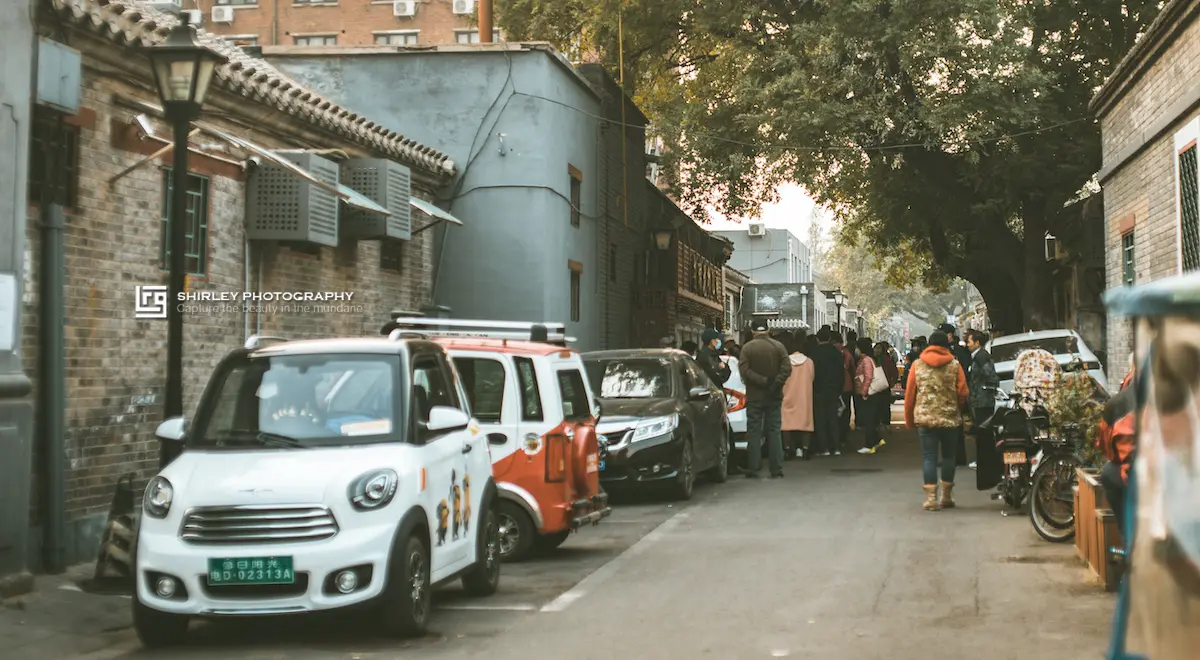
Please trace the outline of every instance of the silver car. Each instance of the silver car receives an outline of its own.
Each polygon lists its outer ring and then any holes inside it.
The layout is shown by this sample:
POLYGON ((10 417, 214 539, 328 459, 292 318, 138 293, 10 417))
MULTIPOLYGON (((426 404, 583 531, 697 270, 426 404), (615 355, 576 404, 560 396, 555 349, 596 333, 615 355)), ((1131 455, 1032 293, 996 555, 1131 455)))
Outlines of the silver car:
POLYGON ((1036 331, 999 337, 990 341, 986 347, 994 362, 1002 390, 1011 394, 1013 389, 1013 374, 1018 356, 1025 350, 1042 349, 1052 354, 1060 365, 1065 367, 1077 356, 1081 359, 1089 373, 1106 393, 1109 385, 1105 371, 1099 359, 1077 332, 1067 329, 1036 331))

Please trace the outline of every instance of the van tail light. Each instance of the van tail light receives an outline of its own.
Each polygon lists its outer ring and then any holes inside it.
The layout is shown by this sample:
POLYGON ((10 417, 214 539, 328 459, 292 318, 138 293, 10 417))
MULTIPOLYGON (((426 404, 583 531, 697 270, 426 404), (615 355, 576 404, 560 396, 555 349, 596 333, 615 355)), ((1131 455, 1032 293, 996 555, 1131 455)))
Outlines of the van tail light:
POLYGON ((557 432, 546 435, 546 482, 564 482, 566 477, 566 467, 568 448, 568 441, 565 434, 557 432))
POLYGON ((741 410, 746 407, 746 397, 742 393, 729 389, 724 390, 726 396, 727 406, 727 412, 731 413, 741 410))

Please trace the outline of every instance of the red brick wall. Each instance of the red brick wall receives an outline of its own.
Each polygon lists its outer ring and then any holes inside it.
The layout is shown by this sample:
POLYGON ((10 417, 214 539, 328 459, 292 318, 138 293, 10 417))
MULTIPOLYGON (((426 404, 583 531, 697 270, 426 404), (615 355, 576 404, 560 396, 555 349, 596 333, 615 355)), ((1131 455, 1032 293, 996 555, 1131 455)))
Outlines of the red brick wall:
MULTIPOLYGON (((1196 21, 1176 38, 1174 43, 1116 103, 1101 116, 1102 140, 1105 168, 1111 167, 1122 152, 1143 143, 1147 137, 1143 132, 1162 119, 1175 120, 1175 125, 1103 184, 1106 232, 1106 278, 1108 287, 1122 286, 1123 274, 1122 238, 1131 225, 1134 230, 1136 284, 1142 284, 1178 273, 1178 219, 1175 168, 1174 132, 1198 113, 1193 112, 1181 117, 1166 116, 1183 97, 1200 85, 1200 21, 1196 21)), ((1133 340, 1127 319, 1110 316, 1108 330, 1108 372, 1110 383, 1115 387, 1126 373, 1133 340)))
POLYGON ((233 24, 213 22, 211 12, 216 0, 197 0, 204 13, 203 27, 216 35, 258 35, 258 45, 292 45, 294 35, 315 34, 337 34, 337 45, 374 45, 374 32, 405 30, 419 30, 418 45, 455 44, 455 29, 474 29, 476 25, 475 15, 455 15, 452 10, 452 0, 419 0, 416 16, 410 17, 394 17, 391 0, 341 0, 315 5, 294 3, 290 0, 260 0, 259 5, 235 7, 233 24), (273 22, 276 26, 275 41, 271 38, 273 22))
MULTIPOLYGON (((160 421, 166 358, 166 321, 134 319, 134 285, 167 283, 159 258, 163 209, 162 168, 170 156, 142 166, 109 185, 109 179, 160 146, 132 141, 126 128, 136 112, 114 104, 113 93, 151 98, 147 92, 89 66, 85 67, 78 202, 66 218, 66 351, 67 493, 68 519, 76 521, 108 510, 117 477, 135 471, 141 484, 157 467, 158 447, 152 433, 160 421)), ((427 302, 430 289, 432 230, 418 235, 404 249, 402 273, 379 270, 379 243, 363 242, 341 249, 321 248, 317 256, 294 252, 270 243, 254 242, 250 289, 256 289, 260 261, 263 274, 262 290, 352 291, 362 313, 264 316, 261 332, 296 337, 376 334, 393 307, 419 308, 427 302)), ((210 176, 208 278, 192 281, 192 291, 245 291, 244 248, 245 185, 236 167, 192 155, 190 170, 210 176)), ((190 415, 215 364, 231 349, 242 345, 244 322, 240 312, 222 315, 190 314, 185 317, 185 409, 190 415)), ((280 115, 268 122, 241 121, 218 109, 203 120, 268 147, 306 147, 321 139, 320 146, 362 155, 362 151, 331 137, 317 138, 310 127, 280 115), (252 126, 269 126, 270 135, 252 126), (306 131, 304 137, 280 138, 306 131)), ((37 382, 38 360, 40 225, 38 208, 29 209, 23 356, 29 376, 37 382)), ((205 148, 226 149, 205 135, 192 142, 205 148)), ((414 186, 414 194, 430 200, 431 190, 414 186)), ((156 125, 158 135, 169 135, 166 125, 156 125)), ((424 226, 429 218, 414 218, 414 227, 424 226)), ((34 524, 39 519, 35 482, 34 524)), ((246 155, 230 153, 227 157, 238 161, 246 155)))

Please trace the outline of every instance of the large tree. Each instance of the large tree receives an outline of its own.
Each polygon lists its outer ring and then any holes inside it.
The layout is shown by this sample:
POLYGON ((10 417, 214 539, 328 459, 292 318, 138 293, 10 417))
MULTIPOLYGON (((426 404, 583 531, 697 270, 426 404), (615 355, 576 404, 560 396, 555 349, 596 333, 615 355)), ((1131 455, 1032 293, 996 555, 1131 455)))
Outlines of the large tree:
POLYGON ((698 216, 709 203, 728 216, 753 213, 776 184, 787 179, 801 184, 823 204, 835 210, 845 231, 897 265, 887 273, 898 286, 920 282, 940 288, 956 277, 973 283, 984 297, 995 325, 1007 332, 1051 323, 1050 273, 1042 255, 1044 237, 1072 219, 1062 208, 1100 167, 1099 128, 1086 114, 1089 98, 1159 10, 1159 1, 1073 0, 715 0, 499 0, 499 20, 512 38, 546 39, 564 45, 583 35, 582 46, 615 71, 623 59, 626 85, 650 115, 668 146, 668 171, 675 173, 676 193, 698 216))

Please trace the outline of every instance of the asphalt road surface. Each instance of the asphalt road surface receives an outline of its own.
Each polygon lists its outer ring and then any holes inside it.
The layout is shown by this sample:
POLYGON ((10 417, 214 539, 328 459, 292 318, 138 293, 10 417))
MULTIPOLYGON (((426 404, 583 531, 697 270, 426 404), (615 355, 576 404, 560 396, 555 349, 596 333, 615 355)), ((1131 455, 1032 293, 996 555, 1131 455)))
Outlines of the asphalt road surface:
POLYGON ((1107 641, 1114 600, 1092 582, 1074 557, 1073 546, 1047 544, 1034 534, 1027 517, 1001 517, 999 505, 974 489, 974 472, 962 469, 955 511, 924 512, 915 436, 897 431, 879 454, 788 462, 783 480, 751 481, 734 477, 725 485, 701 485, 692 503, 675 504, 662 500, 616 501, 612 518, 569 539, 555 555, 504 568, 500 594, 485 600, 468 600, 455 588, 439 592, 430 635, 404 643, 382 638, 352 616, 194 624, 189 647, 168 652, 143 652, 129 630, 116 645, 86 658, 186 658, 234 660, 313 659, 482 659, 747 658, 1009 660, 1102 658, 1107 641))

